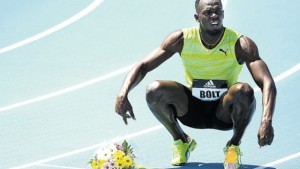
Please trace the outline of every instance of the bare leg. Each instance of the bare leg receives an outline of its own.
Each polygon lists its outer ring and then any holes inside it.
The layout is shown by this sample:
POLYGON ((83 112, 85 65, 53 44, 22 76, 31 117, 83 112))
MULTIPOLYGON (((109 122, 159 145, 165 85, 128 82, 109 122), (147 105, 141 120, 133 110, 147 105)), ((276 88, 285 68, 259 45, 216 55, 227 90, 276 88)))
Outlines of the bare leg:
POLYGON ((246 83, 238 83, 230 87, 230 88, 227 94, 222 98, 216 114, 218 119, 228 123, 229 122, 233 122, 233 135, 231 139, 227 142, 227 146, 232 144, 235 145, 239 145, 246 128, 251 120, 255 110, 256 106, 256 102, 253 89, 246 83))
POLYGON ((162 123, 172 136, 174 140, 180 139, 184 142, 187 142, 187 136, 179 125, 177 121, 176 116, 180 117, 186 114, 188 110, 188 99, 185 93, 183 88, 177 83, 173 81, 156 81, 152 83, 147 87, 146 98, 147 102, 150 109, 156 118, 162 123))

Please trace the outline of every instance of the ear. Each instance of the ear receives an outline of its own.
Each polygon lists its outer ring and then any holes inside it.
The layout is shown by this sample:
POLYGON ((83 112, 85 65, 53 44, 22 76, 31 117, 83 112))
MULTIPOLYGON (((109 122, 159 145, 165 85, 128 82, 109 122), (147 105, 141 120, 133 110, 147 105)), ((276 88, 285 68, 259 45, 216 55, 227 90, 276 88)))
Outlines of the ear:
POLYGON ((223 15, 223 19, 225 15, 224 14, 224 10, 222 11, 223 15))
POLYGON ((223 18, 221 19, 224 19, 224 10, 222 10, 222 14, 223 18))
POLYGON ((199 19, 198 15, 196 14, 194 14, 194 17, 197 22, 200 22, 199 19))

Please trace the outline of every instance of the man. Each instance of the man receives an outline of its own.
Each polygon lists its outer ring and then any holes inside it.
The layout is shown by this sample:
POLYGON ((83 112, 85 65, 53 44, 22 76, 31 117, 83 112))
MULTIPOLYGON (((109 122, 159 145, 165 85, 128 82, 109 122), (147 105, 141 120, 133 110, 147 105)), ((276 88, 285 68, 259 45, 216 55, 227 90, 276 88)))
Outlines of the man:
POLYGON ((152 52, 134 67, 127 76, 119 93, 116 100, 115 111, 122 116, 126 125, 127 123, 127 118, 135 118, 131 105, 128 99, 128 93, 132 89, 144 78, 146 74, 157 67, 176 53, 180 54, 185 70, 185 74, 187 87, 175 81, 168 81, 158 80, 152 83, 147 87, 146 98, 149 107, 153 114, 164 126, 174 138, 172 165, 182 165, 186 163, 190 153, 196 146, 196 142, 184 132, 179 125, 178 120, 183 124, 190 127, 202 129, 210 128, 220 130, 228 130, 233 129, 233 136, 227 143, 224 149, 225 155, 224 168, 238 168, 240 152, 239 146, 245 130, 250 121, 255 110, 256 103, 253 89, 249 84, 236 81, 243 65, 245 63, 254 80, 263 93, 262 97, 263 109, 260 127, 258 133, 258 143, 260 146, 271 145, 274 136, 272 124, 272 120, 276 96, 276 88, 272 77, 265 62, 260 58, 256 44, 249 38, 223 26, 224 13, 221 0, 196 0, 195 4, 196 12, 194 16, 199 26, 173 32, 163 41, 161 45, 152 52))

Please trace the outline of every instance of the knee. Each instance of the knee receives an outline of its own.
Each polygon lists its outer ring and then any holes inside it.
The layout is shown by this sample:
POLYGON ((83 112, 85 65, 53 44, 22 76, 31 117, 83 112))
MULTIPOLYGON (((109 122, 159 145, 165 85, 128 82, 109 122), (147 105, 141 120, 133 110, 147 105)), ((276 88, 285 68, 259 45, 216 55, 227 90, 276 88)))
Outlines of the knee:
POLYGON ((250 101, 251 102, 255 99, 254 95, 254 91, 252 87, 249 84, 245 83, 238 83, 234 85, 233 94, 237 96, 238 99, 246 99, 250 101))
POLYGON ((148 104, 154 104, 158 102, 162 96, 162 90, 163 86, 161 82, 159 81, 155 81, 151 83, 147 86, 146 93, 146 100, 148 104))

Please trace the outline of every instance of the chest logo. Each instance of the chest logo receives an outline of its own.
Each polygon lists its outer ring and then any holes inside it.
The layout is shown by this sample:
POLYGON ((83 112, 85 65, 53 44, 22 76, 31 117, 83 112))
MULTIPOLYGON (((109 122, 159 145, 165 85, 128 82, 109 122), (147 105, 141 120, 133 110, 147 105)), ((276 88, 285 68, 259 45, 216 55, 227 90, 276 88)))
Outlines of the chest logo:
POLYGON ((228 49, 224 50, 225 49, 220 48, 219 51, 222 52, 227 56, 227 53, 228 49))

